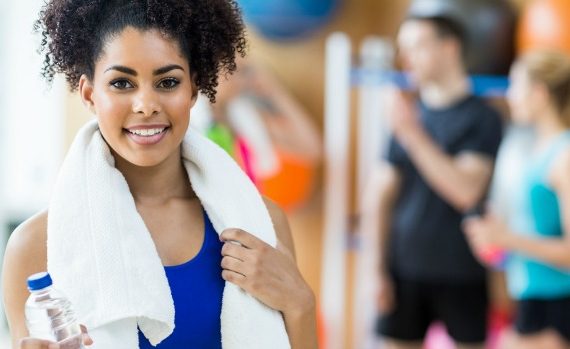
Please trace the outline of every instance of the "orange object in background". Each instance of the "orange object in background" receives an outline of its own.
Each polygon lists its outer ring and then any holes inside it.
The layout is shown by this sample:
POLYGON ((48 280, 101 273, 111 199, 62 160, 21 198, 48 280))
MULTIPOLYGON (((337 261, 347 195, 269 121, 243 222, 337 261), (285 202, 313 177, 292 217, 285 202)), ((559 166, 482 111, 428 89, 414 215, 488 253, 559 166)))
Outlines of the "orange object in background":
POLYGON ((319 308, 318 310, 317 308, 317 335, 319 348, 323 349, 327 348, 327 344, 326 339, 327 338, 326 333, 325 326, 326 328, 325 320, 322 313, 319 308))
POLYGON ((233 147, 233 155, 236 161, 239 165, 246 173, 262 194, 275 202, 283 209, 288 212, 300 207, 310 198, 315 180, 315 165, 311 162, 299 158, 286 152, 275 149, 276 154, 279 162, 279 170, 273 175, 269 177, 260 177, 254 171, 251 163, 252 159, 252 155, 246 141, 241 139, 237 139, 233 147))
POLYGON ((519 54, 527 52, 532 49, 545 48, 561 50, 570 54, 570 0, 537 0, 530 3, 523 11, 519 24, 517 36, 517 48, 519 54))
POLYGON ((276 150, 280 163, 280 170, 273 176, 266 178, 257 178, 257 183, 262 193, 269 198, 277 203, 282 208, 288 211, 299 207, 308 200, 312 192, 315 175, 315 165, 284 152, 277 149, 276 150))

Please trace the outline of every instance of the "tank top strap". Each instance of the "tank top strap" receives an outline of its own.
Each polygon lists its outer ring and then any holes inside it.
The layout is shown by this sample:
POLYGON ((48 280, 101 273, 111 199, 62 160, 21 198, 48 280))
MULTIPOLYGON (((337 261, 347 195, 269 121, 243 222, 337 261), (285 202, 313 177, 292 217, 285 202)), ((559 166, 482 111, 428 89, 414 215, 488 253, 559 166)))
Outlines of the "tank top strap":
POLYGON ((210 246, 215 243, 218 239, 218 235, 209 217, 204 209, 202 209, 203 214, 204 228, 204 241, 203 243, 205 247, 210 246))

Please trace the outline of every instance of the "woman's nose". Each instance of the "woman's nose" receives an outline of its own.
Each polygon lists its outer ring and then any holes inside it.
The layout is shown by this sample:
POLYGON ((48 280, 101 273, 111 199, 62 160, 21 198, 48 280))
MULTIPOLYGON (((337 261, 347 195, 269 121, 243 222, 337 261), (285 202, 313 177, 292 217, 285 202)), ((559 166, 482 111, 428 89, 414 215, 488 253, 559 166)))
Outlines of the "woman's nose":
POLYGON ((158 94, 154 90, 150 88, 146 88, 144 89, 140 89, 136 95, 135 99, 133 102, 133 112, 141 115, 146 117, 151 116, 157 114, 161 112, 161 108, 158 94))

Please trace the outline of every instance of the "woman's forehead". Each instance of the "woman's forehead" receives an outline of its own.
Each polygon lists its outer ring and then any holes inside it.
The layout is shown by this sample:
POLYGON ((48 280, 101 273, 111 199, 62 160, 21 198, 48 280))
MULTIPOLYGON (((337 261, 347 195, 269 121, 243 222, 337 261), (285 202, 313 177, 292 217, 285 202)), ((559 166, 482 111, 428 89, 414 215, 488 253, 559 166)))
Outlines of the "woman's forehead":
POLYGON ((113 65, 136 66, 142 69, 146 67, 153 69, 158 66, 162 66, 172 64, 187 66, 187 59, 183 53, 177 40, 168 37, 154 29, 142 30, 131 27, 127 27, 119 33, 111 36, 106 41, 100 58, 96 65, 113 65))

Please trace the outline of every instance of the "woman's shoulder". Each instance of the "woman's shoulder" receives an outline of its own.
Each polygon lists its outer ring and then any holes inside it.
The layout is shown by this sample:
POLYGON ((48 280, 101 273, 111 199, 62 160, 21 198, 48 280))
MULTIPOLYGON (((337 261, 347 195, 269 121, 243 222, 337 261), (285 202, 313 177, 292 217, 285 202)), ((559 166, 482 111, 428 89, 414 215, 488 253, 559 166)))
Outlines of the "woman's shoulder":
POLYGON ((287 222, 287 217, 285 213, 281 207, 276 203, 270 199, 266 197, 263 197, 264 202, 271 217, 274 224, 275 225, 289 224, 287 222))
POLYGON ((550 180, 552 184, 555 189, 562 190, 570 192, 570 176, 567 174, 570 173, 570 146, 566 146, 564 150, 559 153, 554 161, 550 171, 550 180))
POLYGON ((45 271, 47 263, 47 223, 48 215, 47 210, 38 213, 25 221, 16 228, 9 238, 5 254, 7 262, 10 259, 23 264, 19 264, 20 267, 31 270, 45 271))

